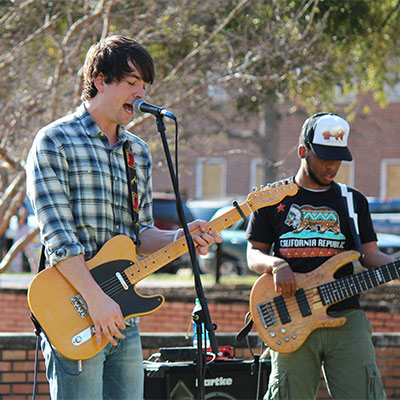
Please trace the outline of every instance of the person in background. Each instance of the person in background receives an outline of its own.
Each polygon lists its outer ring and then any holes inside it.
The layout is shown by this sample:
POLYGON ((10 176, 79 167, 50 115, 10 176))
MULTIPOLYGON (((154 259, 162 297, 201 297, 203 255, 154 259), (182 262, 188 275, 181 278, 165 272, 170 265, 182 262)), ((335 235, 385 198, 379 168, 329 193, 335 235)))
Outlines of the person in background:
MULTIPOLYGON (((32 241, 24 246, 23 250, 18 252, 11 262, 10 267, 10 272, 16 273, 27 272, 31 272, 35 273, 38 269, 38 258, 35 252, 35 247, 32 241)), ((13 239, 13 244, 14 244, 29 232, 31 229, 28 224, 28 210, 25 205, 21 205, 17 213, 17 221, 18 225, 17 230, 13 239)))
MULTIPOLYGON (((154 80, 154 66, 152 57, 144 47, 130 38, 114 34, 93 45, 87 53, 84 66, 84 85, 82 95, 82 103, 75 112, 60 119, 41 129, 36 136, 28 157, 27 168, 27 192, 37 216, 48 265, 55 266, 83 297, 86 302, 95 327, 98 344, 102 343, 101 332, 109 342, 103 350, 91 358, 82 362, 82 372, 77 376, 68 375, 58 364, 46 338, 42 338, 41 342, 52 399, 116 399, 143 400, 143 361, 137 318, 124 319, 118 304, 103 292, 90 273, 85 262, 93 257, 110 238, 122 234, 129 236, 136 242, 137 254, 149 255, 181 237, 184 233, 181 228, 175 231, 160 230, 153 225, 152 208, 152 162, 149 148, 143 140, 127 131, 125 127, 133 118, 133 102, 144 97, 146 89, 154 80), (136 210, 137 223, 132 213, 132 201, 130 200, 125 161, 124 144, 127 144, 133 154, 128 164, 136 168, 137 193, 131 193, 136 210)), ((189 224, 189 231, 199 229, 198 234, 192 234, 199 254, 206 254, 208 246, 215 241, 221 241, 220 236, 207 229, 207 222, 197 220, 189 224)), ((59 356, 67 369, 77 370, 77 362, 59 356)))
MULTIPOLYGON (((307 273, 320 267, 322 263, 334 255, 346 250, 356 249, 357 237, 352 234, 349 215, 339 185, 335 183, 335 177, 343 160, 351 161, 352 157, 348 147, 350 128, 346 120, 337 115, 328 113, 319 113, 307 118, 302 127, 298 148, 300 166, 294 178, 299 188, 297 195, 284 198, 279 204, 258 210, 252 215, 246 234, 248 241, 247 257, 249 269, 261 274, 272 274, 275 291, 286 298, 293 296, 298 288, 294 273, 307 273)), ((376 364, 374 348, 371 338, 371 326, 360 306, 358 298, 354 296, 330 306, 328 312, 331 317, 346 317, 347 321, 343 326, 331 328, 320 328, 313 331, 300 348, 290 354, 270 350, 272 367, 266 399, 315 399, 318 391, 322 368, 330 395, 336 399, 386 399, 379 371, 376 364)), ((353 188, 348 188, 354 198, 354 209, 358 217, 359 238, 361 242, 362 252, 361 262, 364 267, 370 268, 394 261, 391 257, 381 252, 377 246, 377 238, 372 225, 367 199, 358 191, 353 188)), ((335 278, 353 274, 353 264, 348 264, 335 273, 335 278)))

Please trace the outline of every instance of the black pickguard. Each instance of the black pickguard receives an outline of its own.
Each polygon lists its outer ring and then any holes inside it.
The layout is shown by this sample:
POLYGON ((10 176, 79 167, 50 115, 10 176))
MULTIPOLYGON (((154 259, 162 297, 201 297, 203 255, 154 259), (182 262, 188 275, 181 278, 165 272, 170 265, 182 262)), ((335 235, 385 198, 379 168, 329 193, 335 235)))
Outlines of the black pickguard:
POLYGON ((120 305, 122 313, 125 318, 129 316, 136 316, 147 314, 151 312, 162 304, 164 300, 163 296, 159 295, 144 297, 139 295, 135 290, 135 285, 132 285, 126 277, 124 273, 125 269, 130 267, 134 264, 129 260, 115 260, 101 264, 90 270, 91 274, 102 289, 107 294, 120 305), (125 282, 128 286, 128 290, 125 290, 116 275, 117 271, 121 274, 125 282))

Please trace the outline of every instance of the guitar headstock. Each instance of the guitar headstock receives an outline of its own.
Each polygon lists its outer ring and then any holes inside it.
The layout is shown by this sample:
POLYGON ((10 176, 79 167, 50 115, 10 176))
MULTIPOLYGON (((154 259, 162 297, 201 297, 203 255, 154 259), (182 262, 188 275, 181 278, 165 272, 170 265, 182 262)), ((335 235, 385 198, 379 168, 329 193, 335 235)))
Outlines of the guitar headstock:
POLYGON ((293 178, 285 179, 271 183, 267 184, 267 186, 260 186, 260 190, 255 190, 248 195, 247 201, 249 205, 253 212, 258 209, 264 207, 276 204, 281 201, 284 197, 289 196, 293 196, 298 192, 298 188, 297 184, 293 182, 293 178))

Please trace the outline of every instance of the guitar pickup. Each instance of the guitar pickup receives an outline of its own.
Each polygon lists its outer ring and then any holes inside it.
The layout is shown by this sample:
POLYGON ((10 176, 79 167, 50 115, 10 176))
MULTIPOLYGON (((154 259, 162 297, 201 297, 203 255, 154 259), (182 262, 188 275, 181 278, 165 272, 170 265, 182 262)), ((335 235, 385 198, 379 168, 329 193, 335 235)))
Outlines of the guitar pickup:
POLYGON ((284 299, 283 296, 278 296, 273 299, 280 318, 282 324, 285 324, 291 322, 291 319, 284 299))
POLYGON ((303 288, 297 290, 295 295, 301 313, 303 317, 304 317, 308 316, 312 314, 305 292, 303 288))

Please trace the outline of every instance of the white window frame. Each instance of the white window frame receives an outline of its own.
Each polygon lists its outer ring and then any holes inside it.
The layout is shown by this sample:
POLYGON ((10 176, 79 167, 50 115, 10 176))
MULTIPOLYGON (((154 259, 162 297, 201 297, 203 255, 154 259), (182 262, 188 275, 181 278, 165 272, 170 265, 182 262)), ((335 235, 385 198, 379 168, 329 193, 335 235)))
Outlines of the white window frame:
POLYGON ((250 168, 249 187, 249 192, 251 192, 253 188, 257 186, 256 178, 257 174, 257 167, 261 165, 262 165, 262 158, 252 158, 250 162, 250 168))
POLYGON ((380 191, 379 195, 382 199, 387 197, 387 178, 388 180, 387 173, 387 167, 390 165, 400 165, 400 158, 387 158, 381 160, 380 171, 380 182, 381 180, 380 191))
POLYGON ((197 159, 196 168, 196 174, 195 197, 197 199, 203 199, 203 188, 202 184, 203 180, 203 165, 206 164, 216 163, 222 165, 222 180, 221 184, 222 190, 221 197, 226 196, 227 181, 226 172, 227 174, 226 158, 212 158, 202 157, 197 159))
POLYGON ((342 164, 347 164, 350 166, 349 169, 349 186, 354 187, 355 185, 355 164, 354 160, 352 161, 342 161, 342 164))

